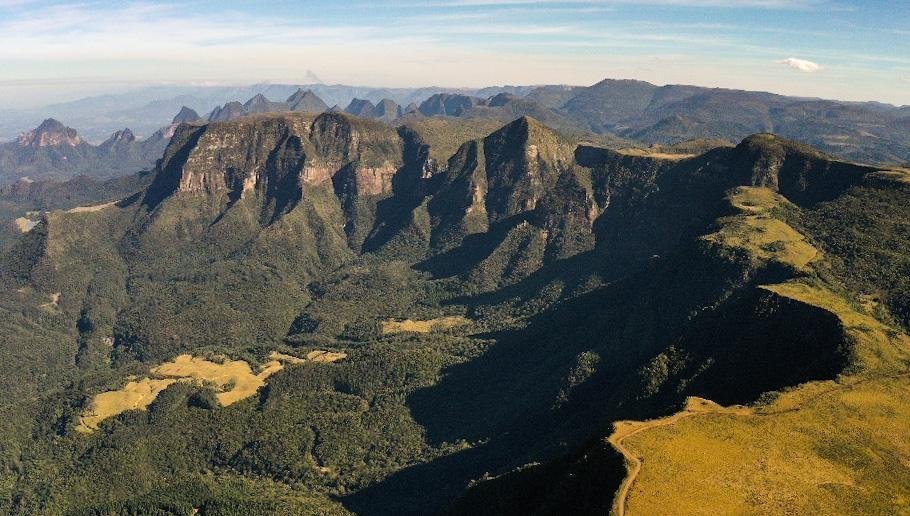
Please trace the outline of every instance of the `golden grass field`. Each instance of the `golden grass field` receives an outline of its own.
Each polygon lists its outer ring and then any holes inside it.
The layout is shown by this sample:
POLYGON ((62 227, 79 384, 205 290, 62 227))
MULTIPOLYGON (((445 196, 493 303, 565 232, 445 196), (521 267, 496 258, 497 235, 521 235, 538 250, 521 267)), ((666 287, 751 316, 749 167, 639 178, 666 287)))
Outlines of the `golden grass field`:
POLYGON ((910 168, 895 167, 888 170, 879 171, 875 174, 885 177, 905 183, 910 183, 910 168))
POLYGON ((112 206, 116 204, 116 201, 95 205, 85 206, 80 206, 67 210, 66 209, 66 213, 77 213, 96 212, 112 206))
POLYGON ((14 222, 18 230, 22 233, 27 233, 37 225, 39 222, 25 217, 17 217, 14 222))
POLYGON ((617 496, 614 514, 668 514, 834 514, 853 513, 878 514, 910 514, 910 407, 905 402, 910 394, 910 337, 857 310, 829 290, 795 281, 785 283, 760 287, 786 297, 831 311, 838 316, 846 332, 855 339, 859 371, 834 381, 805 383, 780 395, 773 403, 753 410, 736 407, 715 409, 713 403, 700 410, 691 403, 680 413, 652 422, 619 422, 609 440, 626 458, 629 476, 617 496))
POLYGON ((306 362, 329 363, 343 359, 347 356, 344 352, 310 351, 305 359, 273 351, 270 355, 270 361, 265 363, 256 374, 246 361, 226 359, 220 363, 185 354, 151 369, 149 378, 128 382, 122 389, 101 393, 94 397, 89 407, 80 418, 76 430, 86 433, 96 430, 101 421, 128 410, 145 409, 156 399, 159 393, 175 382, 191 382, 212 387, 217 391, 216 398, 223 407, 254 395, 270 376, 283 369, 285 363, 298 364, 306 362))
POLYGON ((469 324, 470 320, 461 316, 449 316, 425 320, 414 320, 408 319, 400 321, 394 320, 382 321, 382 334, 389 334, 405 332, 426 333, 437 330, 446 329, 462 325, 469 324))
MULTIPOLYGON (((851 303, 818 281, 804 278, 759 288, 834 313, 854 345, 854 367, 835 381, 811 382, 787 390, 769 404, 752 408, 719 406, 710 401, 691 398, 682 412, 661 419, 643 422, 618 422, 608 441, 624 455, 629 474, 616 495, 613 514, 910 514, 910 404, 910 337, 867 314, 875 307, 868 299, 851 303)), ((774 217, 770 209, 788 201, 766 188, 739 188, 729 198, 742 214, 721 220, 721 230, 704 238, 720 244, 740 248, 763 260, 775 260, 803 270, 824 257, 797 232, 774 217), (778 243, 770 252, 767 243, 778 243)))
POLYGON ((666 153, 667 152, 654 151, 647 149, 630 147, 617 150, 621 154, 630 156, 647 157, 651 158, 676 161, 689 158, 696 156, 696 154, 666 153))
POLYGON ((626 438, 623 444, 644 462, 625 503, 629 514, 910 514, 910 407, 906 402, 910 394, 910 379, 905 376, 809 383, 782 395, 777 402, 749 413, 710 411, 676 419, 670 424, 654 426, 626 438))
POLYGON ((757 259, 787 263, 799 269, 804 268, 819 257, 819 252, 798 232, 783 221, 774 217, 770 210, 790 203, 786 199, 769 189, 758 187, 741 187, 734 190, 730 197, 731 204, 743 213, 722 219, 722 226, 720 230, 704 237, 705 240, 727 247, 742 249, 757 259))
POLYGON ((62 294, 59 292, 48 294, 48 302, 39 305, 39 307, 45 310, 54 311, 59 308, 59 302, 62 294))

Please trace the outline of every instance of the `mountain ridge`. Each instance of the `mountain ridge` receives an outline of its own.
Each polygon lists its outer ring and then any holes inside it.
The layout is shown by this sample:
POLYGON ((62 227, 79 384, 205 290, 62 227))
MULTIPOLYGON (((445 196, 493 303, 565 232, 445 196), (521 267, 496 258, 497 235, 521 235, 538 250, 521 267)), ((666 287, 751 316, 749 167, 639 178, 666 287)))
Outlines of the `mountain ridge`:
MULTIPOLYGON (((899 317, 909 308, 900 274, 906 235, 899 230, 909 191, 900 172, 841 161, 803 144, 768 134, 752 134, 735 145, 693 151, 596 147, 524 115, 506 123, 469 117, 417 118, 398 127, 344 113, 282 112, 177 126, 148 186, 116 203, 87 211, 51 211, 0 255, 0 303, 16 316, 0 320, 10 335, 30 327, 31 349, 60 359, 54 376, 28 376, 25 356, 9 354, 0 382, 32 395, 4 400, 0 408, 41 422, 6 432, 25 473, 15 478, 21 508, 152 511, 172 502, 181 509, 253 502, 252 488, 271 484, 308 497, 318 510, 372 513, 522 513, 537 508, 604 512, 625 473, 622 457, 603 442, 615 421, 667 416, 689 396, 784 409, 788 400, 828 382, 907 367, 899 339, 908 329, 899 317), (315 350, 343 351, 347 359, 332 364, 298 364, 273 375, 258 395, 226 408, 205 401, 213 391, 184 384, 167 388, 148 407, 107 418, 88 436, 73 429, 94 395, 121 389, 126 378, 185 354, 243 359, 254 367, 276 351, 295 357, 315 350), (35 496, 47 459, 32 461, 19 448, 41 456, 63 446, 65 467, 35 496), (229 494, 195 490, 200 472, 216 471, 243 488, 229 494), (466 322, 426 333, 387 333, 388 321, 431 323, 451 318, 466 322), (881 293, 875 305, 858 302, 868 287, 881 293), (852 236, 862 233, 878 246, 851 247, 852 236), (138 499, 133 478, 141 474, 148 484, 138 499)), ((873 493, 901 484, 879 480, 889 466, 875 463, 853 480, 867 491, 868 507, 894 508, 894 503, 873 493)), ((890 434, 869 439, 888 453, 901 453, 890 434)), ((815 439, 793 452, 817 460, 815 439)), ((743 427, 732 427, 728 444, 739 446, 743 427)), ((290 510, 282 498, 269 508, 290 510)), ((870 379, 877 396, 887 387, 870 379)), ((649 488, 644 475, 634 485, 649 488)))

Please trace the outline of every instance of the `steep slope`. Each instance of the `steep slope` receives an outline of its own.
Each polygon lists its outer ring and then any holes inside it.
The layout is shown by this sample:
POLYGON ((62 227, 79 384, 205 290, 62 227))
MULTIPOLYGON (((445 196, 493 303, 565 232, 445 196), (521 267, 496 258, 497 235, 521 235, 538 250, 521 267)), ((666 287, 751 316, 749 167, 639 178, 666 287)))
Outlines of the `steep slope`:
POLYGON ((287 110, 288 108, 287 103, 275 102, 269 101, 263 94, 257 94, 242 105, 244 109, 247 113, 257 113, 280 112, 287 110))
MULTIPOLYGON (((672 412, 689 395, 730 404, 759 403, 753 408, 722 408, 690 397, 686 410, 666 419, 617 423, 609 442, 593 439, 566 456, 544 466, 529 466, 475 486, 459 504, 457 512, 520 513, 540 507, 586 511, 647 514, 672 506, 683 512, 699 512, 707 508, 733 512, 777 512, 795 507, 802 511, 898 512, 906 483, 903 473, 893 474, 894 463, 906 458, 905 433, 892 416, 906 409, 888 400, 909 386, 910 340, 878 307, 864 302, 863 290, 844 289, 845 272, 831 274, 831 265, 850 255, 814 247, 812 233, 801 234, 803 217, 845 200, 907 195, 905 186, 862 167, 840 170, 854 181, 847 186, 815 167, 807 190, 818 189, 831 200, 816 204, 806 190, 782 188, 803 196, 802 209, 764 187, 746 186, 730 191, 728 201, 735 210, 691 244, 655 258, 642 274, 567 304, 516 337, 525 350, 543 346, 544 350, 527 359, 531 363, 565 345, 597 357, 584 359, 568 378, 568 404, 610 392, 596 402, 608 420, 627 418, 643 419, 672 412), (622 484, 612 474, 620 451, 632 477, 622 484), (868 461, 864 446, 874 449, 883 460, 868 461), (782 393, 761 394, 800 384, 782 393)), ((861 212, 875 222, 883 246, 901 255, 906 243, 887 230, 899 203, 867 203, 861 212)), ((820 155, 790 143, 774 140, 806 160, 820 155)), ((770 173, 766 151, 752 168, 770 173)), ((755 142, 746 141, 732 154, 745 153, 755 142)), ((491 414, 476 406, 464 408, 466 413, 491 414)), ((737 181, 758 182, 744 170, 737 181)), ((519 393, 535 387, 529 384, 515 388, 519 393)))
POLYGON ((428 206, 432 229, 431 238, 437 251, 445 251, 426 262, 423 266, 437 275, 458 275, 468 279, 480 289, 489 289, 523 279, 547 262, 579 253, 593 246, 592 223, 597 214, 589 174, 575 165, 571 143, 531 118, 523 117, 484 138, 483 142, 470 142, 463 145, 438 177, 439 189, 428 206))
POLYGON ((289 97, 286 101, 289 110, 296 111, 319 113, 328 111, 329 106, 311 90, 304 90, 300 87, 296 92, 289 97))
POLYGON ((368 100, 355 98, 349 104, 343 112, 360 117, 370 117, 376 107, 372 102, 368 100))
POLYGON ((232 101, 215 108, 206 118, 208 122, 223 121, 229 121, 243 116, 247 114, 247 111, 241 103, 237 101, 232 101))
MULTIPOLYGON (((51 211, 13 243, 0 262, 0 324, 10 339, 0 343, 3 385, 15 395, 0 400, 4 441, 0 507, 18 512, 146 512, 232 506, 287 514, 309 503, 311 512, 428 513, 606 512, 637 454, 660 448, 684 426, 732 416, 719 409, 673 419, 660 439, 649 438, 658 425, 622 438, 617 451, 605 442, 614 422, 668 416, 693 395, 724 404, 762 404, 783 411, 807 389, 887 374, 895 381, 908 364, 903 330, 906 175, 840 162, 814 149, 764 133, 696 155, 644 149, 612 150, 583 145, 527 116, 505 124, 471 117, 413 119, 401 128, 341 113, 253 114, 225 122, 179 124, 148 188, 117 203, 89 210, 51 211), (92 433, 75 431, 98 394, 125 392, 156 372, 177 362, 215 367, 244 363, 262 382, 256 394, 222 407, 225 383, 172 382, 145 407, 102 419, 92 433), (865 228, 874 246, 862 252, 844 238, 865 228), (332 363, 303 360, 327 351, 346 358, 332 363), (275 352, 287 362, 280 372, 268 369, 275 352), (788 389, 777 401, 767 393, 788 389)), ((893 512, 899 506, 875 493, 900 489, 903 477, 881 480, 893 462, 857 463, 853 453, 836 467, 868 494, 861 505, 893 512)), ((737 439, 768 416, 737 427, 690 468, 709 479, 715 465, 762 448, 737 439)), ((790 452, 810 458, 821 440, 810 424, 818 421, 838 436, 838 423, 800 401, 801 413, 775 420, 808 430, 790 452)), ((652 493, 647 479, 663 473, 649 458, 624 499, 633 513, 656 497, 688 493, 684 488, 652 493)), ((899 427, 867 435, 879 455, 904 458, 899 427)), ((844 508, 849 496, 814 496, 822 507, 844 508)), ((774 510, 778 504, 724 506, 774 510)), ((704 429, 684 427, 698 444, 704 429)), ((747 478, 729 471, 728 484, 747 478)))
POLYGON ((200 121, 201 119, 197 112, 185 106, 182 106, 179 112, 173 117, 171 124, 190 123, 200 121))
POLYGON ((385 98, 381 100, 374 108, 370 114, 370 117, 374 118, 378 118, 388 122, 395 120, 401 117, 403 113, 401 106, 390 99, 385 98))

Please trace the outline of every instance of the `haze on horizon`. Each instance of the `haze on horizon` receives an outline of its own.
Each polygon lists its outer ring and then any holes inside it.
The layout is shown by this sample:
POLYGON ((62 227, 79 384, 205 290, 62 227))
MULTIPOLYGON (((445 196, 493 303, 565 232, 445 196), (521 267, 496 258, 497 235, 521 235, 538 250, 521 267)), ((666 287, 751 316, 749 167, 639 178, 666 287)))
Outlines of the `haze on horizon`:
POLYGON ((113 5, 92 1, 75 4, 43 0, 0 0, 0 108, 28 108, 152 84, 189 83, 249 84, 264 81, 287 83, 312 83, 311 69, 325 82, 372 86, 422 86, 473 87, 507 84, 591 84, 606 77, 639 79, 659 84, 674 83, 768 91, 783 94, 857 101, 873 100, 901 105, 910 103, 910 8, 883 1, 833 0, 627 0, 549 1, 520 0, 352 1, 343 6, 333 2, 247 1, 226 5, 209 0, 186 2, 151 0, 113 5))

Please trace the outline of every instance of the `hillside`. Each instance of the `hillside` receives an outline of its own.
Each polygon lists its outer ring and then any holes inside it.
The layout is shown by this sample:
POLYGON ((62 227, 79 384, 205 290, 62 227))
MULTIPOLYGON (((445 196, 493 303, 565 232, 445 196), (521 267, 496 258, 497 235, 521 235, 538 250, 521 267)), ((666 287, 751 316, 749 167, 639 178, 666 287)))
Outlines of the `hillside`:
MULTIPOLYGON (((20 185, 3 191, 3 198, 45 210, 0 256, 0 385, 8 395, 0 399, 0 510, 24 514, 162 513, 454 514, 653 512, 661 507, 698 508, 699 496, 709 496, 729 512, 899 512, 905 508, 910 435, 898 422, 910 381, 907 212, 910 190, 905 172, 855 164, 772 134, 748 134, 735 145, 706 140, 648 148, 604 148, 527 115, 508 120, 453 111, 502 109, 521 99, 492 96, 482 102, 440 96, 396 128, 378 117, 402 111, 395 101, 354 105, 366 118, 342 112, 272 111, 178 126, 148 179, 102 186, 116 202, 74 211, 59 196, 70 187, 20 185)), ((608 109, 629 118, 652 103, 656 93, 640 83, 623 84, 608 109)), ((534 105, 570 105, 569 96, 601 94, 562 88, 538 95, 534 105)), ((693 92, 683 87, 660 93, 665 102, 677 102, 693 92)))

